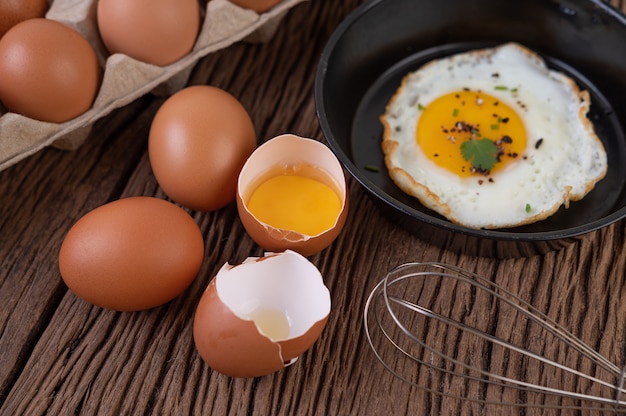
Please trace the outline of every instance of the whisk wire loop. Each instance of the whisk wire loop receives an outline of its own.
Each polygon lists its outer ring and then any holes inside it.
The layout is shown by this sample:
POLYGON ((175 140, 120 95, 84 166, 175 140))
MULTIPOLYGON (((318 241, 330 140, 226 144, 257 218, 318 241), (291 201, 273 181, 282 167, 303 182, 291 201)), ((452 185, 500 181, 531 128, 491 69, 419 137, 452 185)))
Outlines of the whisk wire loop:
POLYGON ((611 407, 616 411, 626 411, 626 401, 622 400, 626 374, 626 367, 621 369, 546 315, 511 292, 476 274, 457 267, 438 263, 406 263, 395 268, 375 286, 367 300, 364 313, 364 324, 366 337, 376 357, 386 369, 400 379, 423 388, 427 391, 455 398, 504 405, 557 408, 593 409, 611 407), (463 284, 471 288, 467 293, 490 297, 500 313, 506 306, 524 318, 526 331, 530 325, 535 325, 565 345, 566 353, 577 352, 595 368, 597 373, 607 373, 615 382, 596 377, 530 350, 527 345, 518 345, 485 330, 446 315, 430 306, 424 306, 395 294, 395 288, 404 285, 406 295, 427 297, 425 287, 431 283, 432 294, 443 287, 446 280, 452 288, 446 291, 448 295, 455 293, 456 285, 463 284), (477 344, 486 353, 502 347, 505 357, 516 356, 521 364, 530 362, 573 377, 580 383, 614 393, 598 395, 575 391, 511 377, 490 370, 487 365, 477 366, 472 362, 480 357, 458 357, 446 350, 447 345, 432 347, 433 339, 427 340, 429 326, 442 323, 447 333, 437 334, 443 336, 452 333, 468 338, 480 340, 477 344), (484 397, 469 397, 450 391, 444 391, 439 384, 435 389, 419 381, 415 373, 405 375, 399 367, 408 361, 452 378, 482 386, 476 389, 484 397), (501 389, 517 389, 516 400, 508 402, 489 400, 484 394, 487 385, 501 389), (392 365, 379 344, 375 342, 375 330, 381 331, 382 340, 402 355, 404 361, 396 359, 396 367, 392 365), (569 405, 561 401, 553 405, 546 399, 531 403, 523 400, 529 392, 579 401, 569 405), (421 317, 419 328, 411 329, 407 323, 415 325, 415 316, 421 317), (409 319, 405 316, 407 311, 414 314, 409 319), (376 318, 370 321, 370 314, 376 318), (415 346, 420 349, 414 353, 415 346))

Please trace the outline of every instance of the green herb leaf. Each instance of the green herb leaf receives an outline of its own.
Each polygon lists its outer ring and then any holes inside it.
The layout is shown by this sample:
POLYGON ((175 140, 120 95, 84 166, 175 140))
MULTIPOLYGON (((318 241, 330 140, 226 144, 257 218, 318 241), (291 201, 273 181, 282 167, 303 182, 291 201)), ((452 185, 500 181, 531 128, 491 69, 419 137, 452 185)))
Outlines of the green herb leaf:
POLYGON ((525 209, 526 213, 530 213, 531 211, 531 206, 528 202, 525 207, 525 209))
POLYGON ((470 161, 473 167, 485 171, 490 171, 497 161, 497 156, 498 150, 496 144, 491 140, 486 138, 481 140, 472 139, 462 143, 460 148, 463 157, 466 161, 470 161))
POLYGON ((367 164, 364 166, 366 170, 373 172, 379 172, 380 168, 377 166, 369 164, 367 164))
POLYGON ((424 111, 425 109, 425 108, 422 104, 418 103, 417 106, 418 110, 420 111, 424 111))
POLYGON ((457 117, 459 113, 459 109, 457 108, 456 107, 453 111, 453 117, 457 117))
POLYGON ((496 91, 497 90, 500 91, 504 91, 508 90, 508 86, 498 85, 494 87, 496 91))

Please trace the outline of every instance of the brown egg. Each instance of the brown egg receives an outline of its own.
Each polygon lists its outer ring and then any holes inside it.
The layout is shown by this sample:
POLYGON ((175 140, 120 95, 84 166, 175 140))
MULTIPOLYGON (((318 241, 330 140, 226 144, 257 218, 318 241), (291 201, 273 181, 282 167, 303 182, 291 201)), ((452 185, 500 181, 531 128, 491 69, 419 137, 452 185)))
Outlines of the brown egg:
POLYGON ((63 241, 59 255, 59 267, 62 278, 73 293, 90 303, 105 308, 122 311, 131 311, 147 309, 166 303, 184 291, 196 276, 203 262, 204 250, 203 236, 193 218, 179 207, 167 201, 152 197, 131 197, 112 202, 99 207, 88 213, 73 225, 63 241))
POLYGON ((239 216, 247 232, 260 246, 269 251, 281 251, 290 249, 306 256, 317 253, 331 244, 343 229, 348 213, 348 197, 345 177, 340 163, 329 148, 316 140, 286 134, 273 138, 257 148, 241 170, 238 180, 237 196, 236 200, 239 216), (280 181, 274 188, 268 188, 263 197, 255 198, 262 186, 276 180, 280 181))
POLYGON ((199 32, 201 15, 198 0, 99 0, 97 7, 97 22, 99 31, 104 44, 111 54, 122 53, 140 61, 160 66, 165 66, 177 61, 186 55, 192 50, 199 32))
POLYGON ((194 319, 193 333, 196 347, 203 360, 216 371, 232 377, 257 377, 275 372, 293 363, 316 342, 326 325, 331 306, 330 295, 317 268, 304 257, 292 251, 280 253, 269 253, 263 258, 250 258, 236 266, 224 265, 210 283, 199 302, 194 319))
POLYGON ((58 123, 65 122, 82 114, 90 108, 96 96, 101 82, 102 72, 94 50, 81 34, 63 23, 43 18, 25 20, 11 28, 0 40, 0 99, 8 110, 37 120, 58 123))
POLYGON ((263 13, 269 10, 282 1, 280 0, 228 0, 232 3, 244 8, 250 9, 255 11, 258 13, 263 13))
POLYGON ((182 205, 196 210, 211 211, 224 207, 234 200, 238 175, 246 160, 256 147, 256 136, 253 124, 247 112, 237 99, 224 90, 209 86, 192 86, 179 91, 167 100, 158 111, 152 123, 149 136, 149 155, 152 169, 159 184, 169 197, 182 205))
POLYGON ((48 9, 48 4, 46 0, 2 0, 0 3, 0 38, 12 27, 18 23, 31 18, 40 18, 44 17, 48 9))

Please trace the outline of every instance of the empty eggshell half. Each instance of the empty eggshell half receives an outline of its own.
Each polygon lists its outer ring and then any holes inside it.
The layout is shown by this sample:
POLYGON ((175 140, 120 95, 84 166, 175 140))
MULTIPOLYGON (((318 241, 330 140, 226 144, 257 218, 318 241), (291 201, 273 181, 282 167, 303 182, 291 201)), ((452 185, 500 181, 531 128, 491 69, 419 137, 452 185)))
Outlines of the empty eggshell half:
MULTIPOLYGON (((344 172, 337 158, 329 148, 319 141, 290 134, 286 134, 272 138, 257 148, 248 159, 239 175, 236 199, 239 216, 246 230, 256 243, 268 251, 277 252, 287 250, 293 250, 305 256, 314 254, 329 246, 341 232, 345 223, 348 211, 348 195, 344 172), (311 233, 292 227, 272 224, 251 211, 250 202, 255 191, 267 180, 283 175, 303 176, 325 184, 334 191, 338 200, 337 208, 327 227, 311 233)), ((320 214, 328 210, 317 207, 299 219, 300 223, 316 222, 320 214)), ((284 215, 275 213, 280 207, 275 206, 277 200, 283 197, 284 192, 276 195, 280 198, 267 198, 274 206, 266 208, 275 215, 284 215)))
POLYGON ((197 308, 194 320, 193 330, 195 345, 202 359, 214 370, 232 377, 258 377, 278 371, 295 362, 300 355, 311 347, 319 337, 327 322, 331 304, 330 294, 317 267, 298 253, 288 250, 281 253, 267 253, 263 258, 252 257, 237 265, 226 264, 220 269, 203 294, 197 308))

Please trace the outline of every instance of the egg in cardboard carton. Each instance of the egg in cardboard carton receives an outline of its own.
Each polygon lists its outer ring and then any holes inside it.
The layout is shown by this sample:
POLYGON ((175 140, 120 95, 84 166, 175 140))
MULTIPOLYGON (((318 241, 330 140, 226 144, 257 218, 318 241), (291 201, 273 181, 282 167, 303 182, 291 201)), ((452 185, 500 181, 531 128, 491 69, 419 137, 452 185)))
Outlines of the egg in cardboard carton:
POLYGON ((97 0, 53 0, 45 17, 66 24, 81 33, 95 49, 104 72, 102 83, 98 94, 91 108, 80 116, 60 124, 39 121, 10 112, 0 106, 0 171, 49 146, 65 150, 75 150, 83 144, 89 135, 95 122, 147 93, 152 93, 159 96, 168 96, 181 89, 187 84, 194 66, 202 58, 213 52, 226 48, 239 41, 264 42, 272 37, 285 14, 294 6, 307 0, 284 0, 267 12, 259 14, 252 10, 242 8, 226 0, 209 0, 203 11, 201 29, 192 51, 184 57, 171 65, 161 67, 145 63, 121 54, 108 54, 100 38, 96 20, 97 0))

